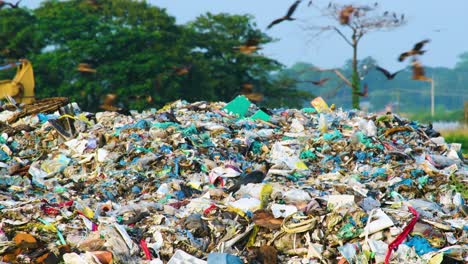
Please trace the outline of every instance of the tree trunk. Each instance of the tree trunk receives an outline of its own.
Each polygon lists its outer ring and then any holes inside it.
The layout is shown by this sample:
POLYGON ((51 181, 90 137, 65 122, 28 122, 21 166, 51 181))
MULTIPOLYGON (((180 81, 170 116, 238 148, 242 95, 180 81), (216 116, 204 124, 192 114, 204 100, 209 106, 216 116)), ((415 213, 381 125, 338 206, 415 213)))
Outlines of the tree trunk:
POLYGON ((360 109, 359 104, 360 98, 358 94, 360 91, 360 80, 358 71, 357 50, 358 42, 353 37, 353 49, 352 70, 352 107, 355 109, 360 109))

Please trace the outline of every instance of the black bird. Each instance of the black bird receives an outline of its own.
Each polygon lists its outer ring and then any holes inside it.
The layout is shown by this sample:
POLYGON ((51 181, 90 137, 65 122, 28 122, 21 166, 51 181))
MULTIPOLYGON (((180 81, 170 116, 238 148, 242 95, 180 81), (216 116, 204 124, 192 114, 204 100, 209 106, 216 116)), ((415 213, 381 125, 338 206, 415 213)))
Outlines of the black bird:
POLYGON ((430 123, 427 129, 423 132, 427 133, 425 134, 431 138, 437 137, 441 136, 440 132, 437 131, 433 129, 433 127, 432 123, 430 123))
POLYGON ((330 78, 325 78, 315 81, 308 81, 315 85, 319 86, 323 86, 330 78))
POLYGON ((417 55, 422 55, 427 51, 423 50, 422 51, 423 46, 429 42, 431 41, 428 39, 426 39, 415 44, 412 50, 405 52, 401 54, 400 55, 398 59, 400 62, 404 61, 407 57, 417 55))
POLYGON ((364 91, 355 93, 353 94, 357 94, 359 96, 363 97, 367 97, 368 95, 368 87, 367 83, 365 83, 363 89, 363 90, 364 91))
POLYGON ((286 20, 292 21, 296 19, 291 17, 292 15, 295 11, 297 7, 300 3, 303 0, 296 0, 290 7, 286 15, 271 22, 267 27, 267 29, 269 29, 275 25, 282 22, 286 20))
POLYGON ((228 192, 233 193, 237 192, 243 184, 244 185, 245 185, 249 183, 261 183, 264 179, 266 175, 265 173, 259 170, 256 170, 240 178, 233 186, 228 189, 228 192))
POLYGON ((322 86, 331 78, 322 78, 324 79, 314 80, 304 80, 299 82, 302 82, 311 83, 317 86, 322 86))
POLYGON ((392 74, 388 71, 385 69, 378 66, 376 66, 376 69, 384 74, 388 80, 390 80, 394 79, 397 74, 403 70, 400 70, 392 74))
POLYGON ((15 3, 16 4, 10 3, 5 3, 5 4, 10 6, 12 8, 19 8, 19 5, 22 0, 20 0, 15 3))

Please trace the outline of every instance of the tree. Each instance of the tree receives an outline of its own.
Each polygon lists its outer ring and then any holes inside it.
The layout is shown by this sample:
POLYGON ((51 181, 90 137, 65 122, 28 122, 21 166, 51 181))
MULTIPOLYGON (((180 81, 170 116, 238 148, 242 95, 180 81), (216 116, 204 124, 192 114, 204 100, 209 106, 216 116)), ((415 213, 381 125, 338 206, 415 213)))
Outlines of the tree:
POLYGON ((468 70, 468 52, 465 52, 459 55, 459 60, 456 65, 455 68, 461 70, 461 69, 468 70))
POLYGON ((363 37, 369 33, 374 31, 394 29, 407 23, 403 15, 399 15, 386 11, 383 13, 378 12, 379 7, 377 3, 371 6, 365 5, 351 5, 330 3, 327 7, 319 10, 323 16, 330 20, 330 24, 323 26, 310 26, 306 28, 318 33, 314 36, 319 36, 322 32, 332 31, 339 35, 352 49, 352 71, 351 75, 352 89, 352 104, 353 108, 359 108, 360 79, 358 61, 358 50, 359 44, 363 37))
POLYGON ((4 8, 0 10, 0 60, 5 61, 7 60, 11 61, 15 61, 21 58, 25 58, 28 54, 35 53, 39 53, 44 44, 41 36, 38 32, 37 21, 33 14, 29 10, 21 8, 4 8))
POLYGON ((82 104, 86 110, 95 111, 102 96, 108 93, 116 93, 123 104, 139 109, 150 106, 143 101, 129 101, 132 95, 148 95, 154 97, 154 106, 163 104, 169 99, 175 100, 180 94, 180 81, 165 82, 162 89, 157 90, 158 79, 164 80, 169 79, 174 67, 183 63, 184 55, 189 53, 190 49, 186 44, 185 32, 181 26, 175 25, 175 19, 167 14, 164 10, 142 2, 126 0, 109 0, 93 5, 88 1, 46 1, 34 12, 37 17, 48 48, 43 53, 33 56, 38 86, 38 94, 44 96, 68 96, 82 104), (96 73, 78 72, 77 67, 79 63, 87 63, 96 69, 96 73))

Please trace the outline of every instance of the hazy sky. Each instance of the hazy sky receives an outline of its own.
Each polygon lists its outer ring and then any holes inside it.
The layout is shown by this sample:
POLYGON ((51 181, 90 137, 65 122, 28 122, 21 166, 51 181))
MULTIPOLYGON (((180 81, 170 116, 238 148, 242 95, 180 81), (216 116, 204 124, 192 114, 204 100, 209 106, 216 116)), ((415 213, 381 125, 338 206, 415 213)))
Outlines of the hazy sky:
MULTIPOLYGON (((389 32, 375 32, 367 35, 362 39, 358 57, 362 58, 369 56, 376 58, 379 63, 390 70, 394 70, 405 67, 407 63, 399 63, 396 59, 400 53, 411 48, 414 43, 426 38, 431 38, 431 43, 425 47, 428 51, 421 59, 424 65, 452 67, 456 64, 458 57, 462 52, 468 51, 468 17, 465 12, 468 8, 468 0, 452 0, 448 1, 432 0, 379 0, 378 2, 382 12, 386 10, 404 13, 408 22, 405 26, 389 32)), ((318 24, 322 21, 316 9, 306 7, 309 0, 303 0, 294 16, 298 21, 282 23, 267 31, 270 36, 277 38, 277 42, 264 46, 262 53, 279 61, 289 66, 299 61, 307 62, 323 67, 334 67, 343 65, 346 59, 351 58, 351 48, 335 34, 330 33, 317 39, 311 39, 312 33, 304 30, 305 25, 318 24)), ((249 14, 253 15, 258 26, 264 30, 273 19, 283 16, 294 0, 148 0, 153 4, 167 9, 168 13, 176 18, 178 23, 185 23, 206 12, 214 13, 225 12, 233 14, 249 14)), ((23 0, 23 4, 33 9, 42 1, 36 0, 23 0)), ((374 3, 375 1, 354 0, 356 1, 334 1, 344 3, 374 3)), ((327 5, 329 1, 314 0, 315 4, 319 6, 327 5)))

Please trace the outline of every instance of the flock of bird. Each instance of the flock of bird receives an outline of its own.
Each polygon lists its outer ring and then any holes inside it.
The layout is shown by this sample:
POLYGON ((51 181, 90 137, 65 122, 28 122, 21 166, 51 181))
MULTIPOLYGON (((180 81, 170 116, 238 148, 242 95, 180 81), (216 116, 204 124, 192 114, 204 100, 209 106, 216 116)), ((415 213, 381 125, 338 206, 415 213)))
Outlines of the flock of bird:
MULTIPOLYGON (((411 50, 401 53, 397 60, 402 63, 407 57, 412 57, 412 68, 413 74, 412 79, 416 80, 427 81, 431 81, 431 79, 425 76, 424 68, 418 58, 418 55, 422 55, 427 51, 422 49, 424 45, 430 42, 430 39, 425 39, 415 44, 411 50)), ((397 74, 403 70, 396 71, 398 72, 391 73, 387 70, 379 66, 376 66, 376 69, 384 74, 387 79, 390 80, 394 79, 397 74)))
MULTIPOLYGON (((412 69, 413 73, 412 80, 431 81, 431 79, 425 76, 424 68, 418 58, 419 55, 423 55, 426 51, 422 50, 423 46, 431 41, 427 39, 416 43, 411 50, 401 53, 397 60, 402 63, 406 58, 411 57, 412 59, 412 69)), ((360 9, 371 9, 366 7, 355 7, 351 5, 346 5, 339 12, 338 20, 341 25, 349 24, 353 15, 358 17, 360 9)), ((267 27, 267 30, 278 24, 285 21, 291 21, 296 20, 292 16, 301 2, 303 0, 296 0, 289 8, 285 16, 273 20, 267 27)), ((383 74, 389 80, 394 79, 402 70, 392 73, 385 69, 377 65, 375 69, 383 74)), ((322 86, 331 78, 324 78, 319 80, 306 80, 300 82, 307 82, 318 86, 322 86)), ((364 84, 363 91, 355 94, 365 97, 368 96, 368 88, 367 84, 364 84)), ((258 49, 258 41, 254 43, 247 41, 245 45, 251 44, 249 50, 254 51, 258 49)), ((394 12, 393 16, 395 21, 399 21, 397 16, 394 12)), ((386 11, 383 15, 388 16, 390 12, 386 11)), ((332 8, 332 4, 330 1, 328 8, 332 8)), ((400 20, 404 20, 404 15, 401 15, 400 20)), ((309 1, 308 5, 312 5, 312 1, 309 1)), ((378 6, 375 2, 374 7, 378 6)))

